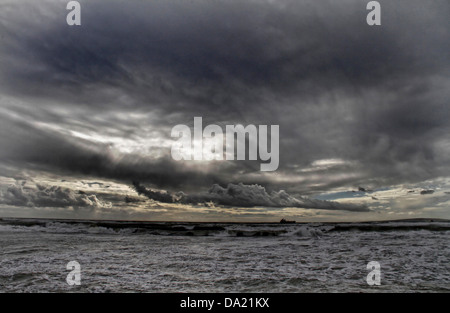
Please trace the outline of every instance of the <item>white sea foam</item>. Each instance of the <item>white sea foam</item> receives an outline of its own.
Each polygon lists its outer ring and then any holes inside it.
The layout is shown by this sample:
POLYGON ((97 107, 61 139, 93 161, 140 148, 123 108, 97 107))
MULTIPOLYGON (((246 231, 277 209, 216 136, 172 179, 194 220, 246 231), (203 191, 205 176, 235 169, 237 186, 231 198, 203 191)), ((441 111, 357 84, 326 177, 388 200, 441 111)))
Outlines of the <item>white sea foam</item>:
POLYGON ((350 292, 393 291, 450 291, 449 261, 450 256, 448 223, 437 223, 439 227, 430 227, 430 223, 415 223, 423 228, 415 230, 414 223, 400 223, 398 229, 376 229, 390 223, 320 224, 283 225, 273 224, 154 224, 148 228, 130 223, 125 228, 113 223, 109 227, 95 222, 72 223, 55 221, 17 225, 9 221, 0 223, 0 244, 2 248, 0 262, 0 291, 49 291, 53 292, 74 290, 65 281, 67 262, 75 260, 81 264, 82 284, 77 290, 85 292, 131 291, 142 292, 303 292, 341 291, 350 292), (378 261, 381 265, 382 276, 381 285, 376 290, 366 284, 365 279, 368 273, 366 266, 369 261, 378 261))

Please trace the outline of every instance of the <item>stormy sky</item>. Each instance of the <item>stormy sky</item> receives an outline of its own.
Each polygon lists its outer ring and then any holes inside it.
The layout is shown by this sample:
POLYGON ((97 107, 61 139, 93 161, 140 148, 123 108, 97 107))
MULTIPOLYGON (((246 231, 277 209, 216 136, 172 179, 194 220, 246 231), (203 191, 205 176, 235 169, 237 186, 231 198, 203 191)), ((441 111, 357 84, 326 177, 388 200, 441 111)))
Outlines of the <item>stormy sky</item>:
POLYGON ((81 26, 67 26, 67 1, 24 1, 0 0, 0 216, 145 219, 166 220, 227 220, 276 221, 284 217, 300 220, 362 220, 419 217, 450 218, 450 123, 449 2, 409 0, 381 1, 381 26, 367 26, 366 0, 327 1, 323 0, 215 0, 81 1, 81 26), (203 117, 203 125, 280 125, 280 164, 276 172, 261 172, 259 161, 174 161, 171 156, 171 129, 178 124, 193 126, 194 117, 203 117))

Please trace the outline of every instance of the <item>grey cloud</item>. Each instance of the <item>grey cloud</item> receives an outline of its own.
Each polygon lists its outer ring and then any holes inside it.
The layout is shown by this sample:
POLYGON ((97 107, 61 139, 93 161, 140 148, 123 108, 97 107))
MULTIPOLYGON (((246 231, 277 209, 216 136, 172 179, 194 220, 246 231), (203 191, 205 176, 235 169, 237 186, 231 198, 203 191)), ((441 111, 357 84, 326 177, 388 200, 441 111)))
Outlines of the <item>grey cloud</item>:
POLYGON ((101 201, 94 195, 89 195, 82 193, 77 193, 76 191, 58 186, 47 186, 24 181, 22 182, 18 182, 14 185, 10 185, 6 189, 1 191, 0 198, 1 203, 14 206, 37 207, 61 207, 86 208, 96 209, 99 208, 108 208, 112 204, 101 201))
POLYGON ((436 151, 436 143, 448 137, 449 62, 448 1, 382 2, 382 27, 368 27, 365 23, 367 0, 342 2, 318 1, 193 1, 108 1, 82 1, 82 28, 64 26, 65 6, 52 3, 13 2, 0 15, 0 60, 2 93, 25 101, 24 108, 13 108, 17 114, 29 114, 28 119, 65 125, 71 124, 100 133, 112 128, 122 137, 143 136, 141 122, 130 122, 124 125, 106 113, 128 116, 136 112, 152 116, 151 123, 163 133, 178 123, 190 124, 194 116, 203 116, 205 123, 226 124, 280 124, 280 176, 293 173, 290 169, 308 167, 314 160, 336 158, 355 162, 347 165, 312 173, 294 172, 310 185, 278 181, 275 177, 247 178, 257 169, 251 161, 213 166, 210 172, 171 161, 168 154, 158 160, 137 154, 115 154, 105 145, 39 131, 35 127, 3 118, 1 128, 9 137, 0 139, 2 161, 35 165, 42 168, 127 181, 137 180, 170 189, 202 188, 215 183, 256 183, 284 188, 290 193, 315 192, 348 185, 369 184, 375 187, 424 180, 450 173, 447 159, 436 151))
POLYGON ((18 128, 28 136, 19 136, 21 145, 15 144, 16 133, 0 138, 0 143, 5 148, 0 154, 2 161, 17 166, 21 164, 25 167, 32 167, 42 170, 47 170, 52 172, 94 176, 129 182, 135 179, 145 181, 160 187, 175 187, 190 183, 194 184, 223 182, 227 176, 221 177, 220 173, 212 173, 197 171, 193 168, 184 167, 182 163, 178 163, 169 157, 163 157, 155 159, 149 159, 137 154, 121 154, 113 151, 106 145, 73 138, 67 138, 57 133, 36 128, 24 123, 19 123, 19 127, 14 124, 8 126, 18 128))
POLYGON ((182 192, 174 193, 149 189, 143 186, 138 182, 134 182, 133 186, 138 194, 143 195, 153 200, 166 203, 196 204, 207 204, 211 202, 218 205, 237 207, 253 207, 257 206, 266 207, 291 207, 311 209, 332 210, 341 210, 357 212, 368 212, 369 210, 366 206, 362 205, 344 204, 336 202, 312 199, 305 197, 295 198, 283 190, 277 191, 267 192, 265 188, 259 185, 229 184, 224 188, 217 184, 213 185, 207 193, 187 194, 182 192))
MULTIPOLYGON (((22 22, 34 28, 21 34, 24 38, 14 38, 20 42, 11 48, 19 57, 28 58, 30 52, 43 69, 32 76, 33 68, 5 67, 16 77, 23 77, 28 87, 43 84, 51 87, 47 92, 56 92, 62 85, 70 91, 73 86, 96 83, 115 86, 119 84, 130 92, 138 92, 140 97, 177 100, 181 97, 190 103, 191 108, 200 105, 203 110, 210 106, 211 98, 216 99, 222 104, 235 105, 235 101, 244 100, 248 106, 260 105, 264 99, 259 93, 291 94, 298 89, 304 97, 336 86, 353 89, 364 86, 383 85, 387 82, 435 71, 445 59, 445 44, 422 46, 416 42, 440 39, 438 34, 428 33, 428 38, 404 36, 405 29, 418 26, 407 22, 416 17, 421 22, 429 22, 405 9, 408 14, 399 12, 395 4, 385 4, 386 20, 398 18, 393 11, 405 19, 405 25, 388 23, 377 30, 361 26, 365 12, 365 1, 353 1, 351 5, 311 2, 282 1, 283 9, 267 2, 251 3, 240 1, 215 2, 201 1, 184 3, 180 1, 154 2, 130 1, 125 7, 121 1, 111 1, 107 7, 100 0, 83 3, 83 27, 77 28, 64 27, 55 22, 66 11, 53 9, 45 28, 24 21, 27 17, 22 15, 22 22), (406 42, 402 47, 396 43, 401 39, 406 42), (21 75, 20 70, 26 70, 28 75, 21 75)), ((439 4, 416 3, 425 10, 432 11, 436 24, 446 18, 435 11, 439 4)), ((3 28, 13 31, 14 23, 9 22, 3 28)), ((15 84, 12 88, 21 88, 22 84, 15 84)))

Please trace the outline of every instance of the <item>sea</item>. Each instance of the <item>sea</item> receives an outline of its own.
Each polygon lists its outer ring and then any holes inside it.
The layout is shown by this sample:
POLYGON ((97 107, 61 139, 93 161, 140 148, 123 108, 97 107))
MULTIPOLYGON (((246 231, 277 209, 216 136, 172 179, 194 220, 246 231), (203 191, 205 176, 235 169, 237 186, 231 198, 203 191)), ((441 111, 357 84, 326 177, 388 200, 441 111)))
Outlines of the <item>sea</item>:
POLYGON ((77 292, 96 293, 119 292, 133 293, 210 292, 266 293, 341 292, 450 292, 450 220, 412 220, 354 223, 201 223, 28 219, 0 219, 0 292, 77 292), (379 267, 367 266, 374 261, 379 267))

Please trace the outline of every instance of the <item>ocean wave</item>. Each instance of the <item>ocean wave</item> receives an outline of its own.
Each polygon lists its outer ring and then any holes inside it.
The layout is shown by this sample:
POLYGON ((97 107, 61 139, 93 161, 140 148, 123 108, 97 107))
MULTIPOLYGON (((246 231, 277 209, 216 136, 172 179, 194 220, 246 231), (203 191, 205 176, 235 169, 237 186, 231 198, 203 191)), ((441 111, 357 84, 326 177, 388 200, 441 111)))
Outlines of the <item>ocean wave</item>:
POLYGON ((209 236, 232 237, 264 237, 287 236, 310 237, 317 237, 322 235, 323 231, 315 227, 304 225, 257 224, 195 223, 162 223, 140 222, 95 221, 40 220, 22 219, 5 219, 0 222, 0 231, 33 232, 72 234, 141 234, 169 236, 209 236))
POLYGON ((356 223, 342 224, 334 225, 330 231, 344 232, 350 231, 373 232, 382 232, 409 231, 418 231, 422 230, 435 231, 450 231, 450 222, 426 222, 422 223, 418 222, 388 222, 386 223, 356 223))
POLYGON ((87 220, 81 221, 65 220, 19 219, 2 219, 0 223, 0 231, 33 232, 72 234, 124 234, 171 236, 208 236, 231 237, 274 237, 278 236, 289 237, 320 237, 330 232, 340 232, 357 231, 362 232, 407 231, 427 230, 432 231, 450 231, 450 222, 380 222, 358 223, 331 223, 291 224, 287 225, 275 223, 270 224, 252 223, 243 224, 235 223, 184 223, 162 222, 138 222, 116 221, 93 221, 87 220))

